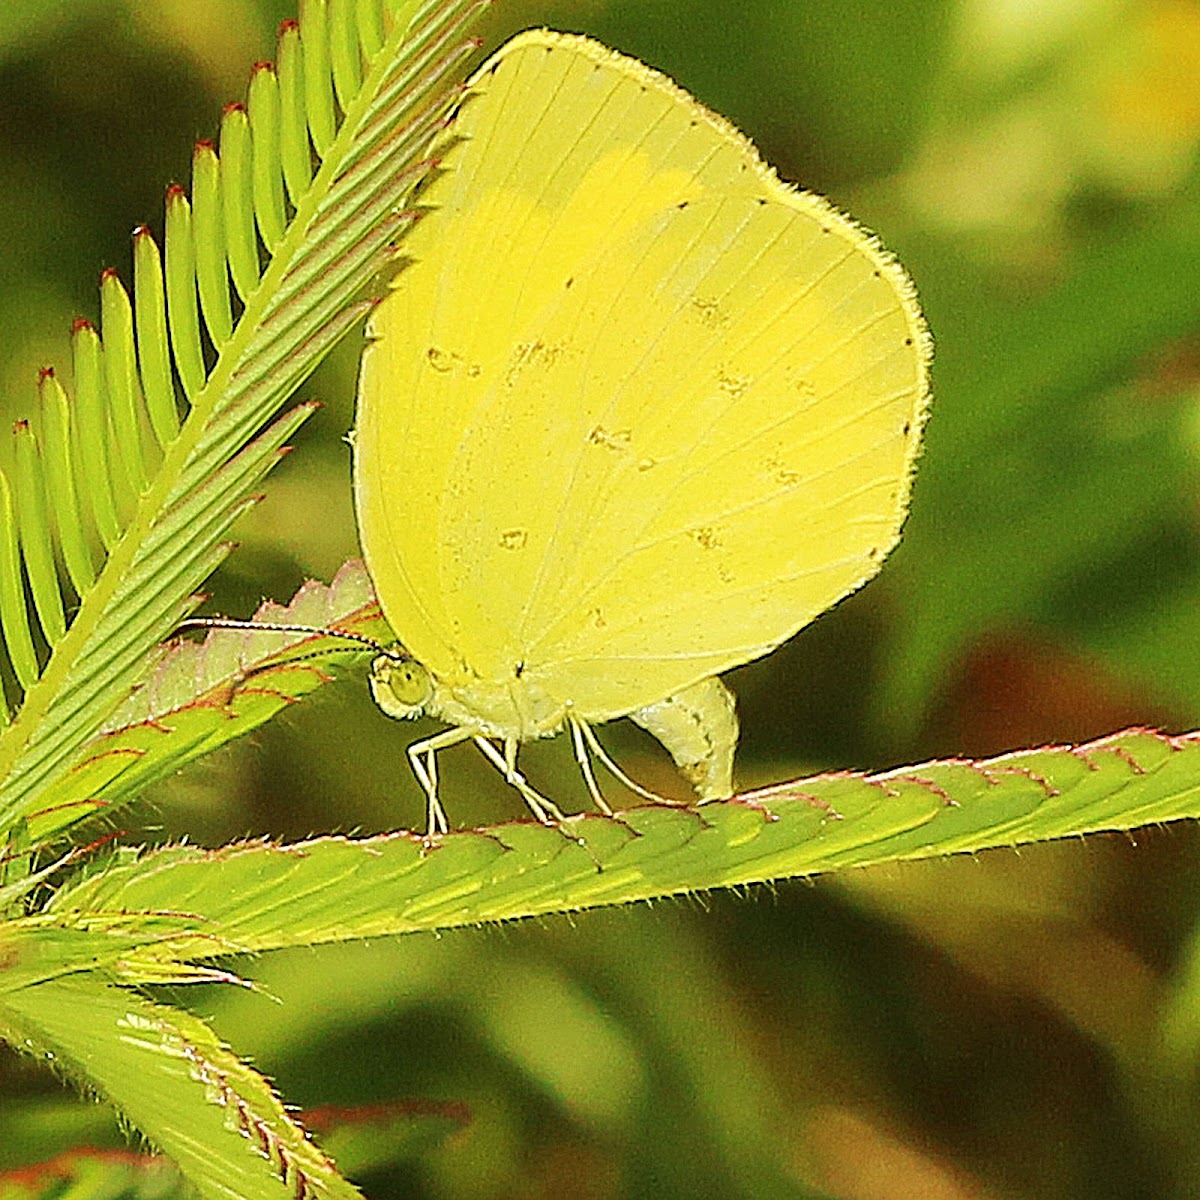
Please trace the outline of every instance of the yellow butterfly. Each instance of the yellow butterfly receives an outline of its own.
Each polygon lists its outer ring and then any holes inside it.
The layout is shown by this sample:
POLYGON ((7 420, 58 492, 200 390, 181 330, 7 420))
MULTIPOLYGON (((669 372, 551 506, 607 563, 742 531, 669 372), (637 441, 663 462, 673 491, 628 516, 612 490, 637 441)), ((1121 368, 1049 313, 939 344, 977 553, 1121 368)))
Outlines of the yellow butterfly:
POLYGON ((628 715, 664 745, 703 799, 731 795, 737 717, 718 673, 766 654, 875 573, 899 537, 928 400, 929 339, 908 277, 868 234, 822 199, 784 185, 739 132, 656 71, 585 38, 532 30, 509 41, 474 74, 434 155, 443 161, 419 201, 428 210, 402 247, 407 263, 370 322, 360 378, 354 446, 354 492, 363 551, 383 612, 404 649, 377 657, 371 680, 375 699, 391 716, 433 715, 450 728, 408 747, 411 763, 427 795, 430 834, 448 828, 438 797, 437 751, 472 739, 544 821, 561 817, 516 769, 519 743, 569 729, 590 794, 605 812, 590 756, 614 769, 590 726, 628 715))

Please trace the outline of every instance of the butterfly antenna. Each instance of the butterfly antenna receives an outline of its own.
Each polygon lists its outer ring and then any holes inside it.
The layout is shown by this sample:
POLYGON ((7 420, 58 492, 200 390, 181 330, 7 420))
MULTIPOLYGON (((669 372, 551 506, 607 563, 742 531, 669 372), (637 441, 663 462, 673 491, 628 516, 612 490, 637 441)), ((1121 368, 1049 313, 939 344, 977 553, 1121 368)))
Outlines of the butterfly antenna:
POLYGON ((399 658, 405 657, 393 647, 387 647, 368 636, 334 628, 287 623, 261 622, 236 618, 218 617, 191 617, 180 622, 178 628, 238 629, 259 632, 278 632, 329 636, 356 642, 388 657, 399 658))

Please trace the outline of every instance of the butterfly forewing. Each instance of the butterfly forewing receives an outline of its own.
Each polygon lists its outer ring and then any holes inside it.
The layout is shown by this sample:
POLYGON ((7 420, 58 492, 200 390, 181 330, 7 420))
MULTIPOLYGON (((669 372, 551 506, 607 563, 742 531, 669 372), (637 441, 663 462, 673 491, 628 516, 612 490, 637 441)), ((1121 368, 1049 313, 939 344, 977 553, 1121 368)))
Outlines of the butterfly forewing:
POLYGON ((905 276, 862 231, 819 199, 783 187, 740 135, 649 69, 584 40, 539 32, 510 41, 477 75, 448 138, 443 172, 424 195, 431 211, 405 246, 413 260, 376 316, 363 370, 356 450, 356 491, 364 550, 386 614, 408 649, 436 675, 468 669, 483 680, 508 680, 515 671, 592 719, 622 715, 770 649, 874 573, 900 532, 926 399, 927 339, 905 276))

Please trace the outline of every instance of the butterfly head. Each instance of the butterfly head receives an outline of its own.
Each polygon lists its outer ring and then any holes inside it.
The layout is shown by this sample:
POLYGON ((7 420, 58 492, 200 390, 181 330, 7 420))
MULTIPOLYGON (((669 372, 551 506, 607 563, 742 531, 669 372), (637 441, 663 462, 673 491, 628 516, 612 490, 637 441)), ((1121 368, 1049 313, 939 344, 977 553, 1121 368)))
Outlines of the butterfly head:
POLYGON ((385 651, 377 655, 372 662, 369 677, 369 686, 375 702, 387 715, 396 719, 412 719, 422 715, 433 696, 433 683, 427 670, 413 658, 394 652, 385 651))

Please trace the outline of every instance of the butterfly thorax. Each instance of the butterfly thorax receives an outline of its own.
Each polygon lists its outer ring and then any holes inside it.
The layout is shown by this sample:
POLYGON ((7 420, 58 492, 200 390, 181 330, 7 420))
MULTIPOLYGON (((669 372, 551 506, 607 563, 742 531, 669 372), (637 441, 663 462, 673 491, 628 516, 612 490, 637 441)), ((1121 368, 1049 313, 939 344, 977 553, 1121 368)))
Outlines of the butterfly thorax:
POLYGON ((522 741, 554 734, 562 728, 570 705, 553 697, 514 669, 511 679, 487 680, 464 664, 451 678, 436 675, 410 656, 392 651, 381 654, 372 663, 370 678, 372 694, 382 709, 395 719, 410 719, 425 715, 484 736, 522 741))
POLYGON ((451 678, 431 677, 432 693, 425 709, 427 714, 454 726, 475 729, 488 737, 515 738, 520 741, 552 735, 563 727, 568 706, 563 700, 550 695, 515 668, 508 679, 485 679, 466 668, 451 678))

